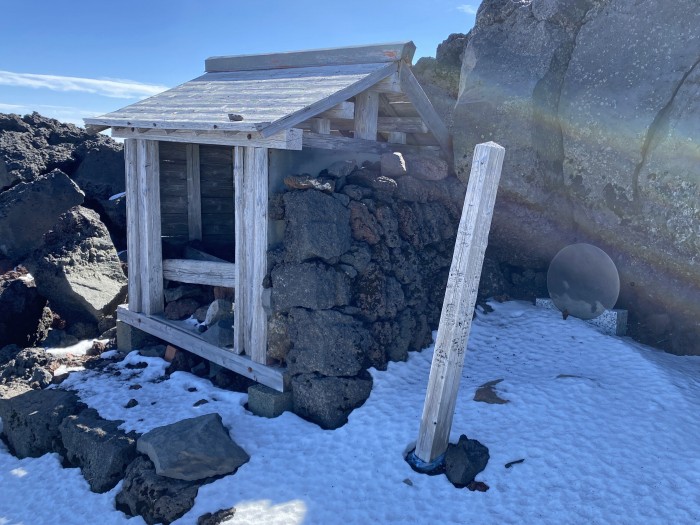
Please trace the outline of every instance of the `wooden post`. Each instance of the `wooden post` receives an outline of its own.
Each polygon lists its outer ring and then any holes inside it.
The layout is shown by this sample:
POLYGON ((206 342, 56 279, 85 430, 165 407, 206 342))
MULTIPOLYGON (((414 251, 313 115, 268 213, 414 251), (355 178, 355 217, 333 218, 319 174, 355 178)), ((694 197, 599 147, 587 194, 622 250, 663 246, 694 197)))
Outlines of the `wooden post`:
POLYGON ((406 133, 402 132, 398 132, 394 131, 388 133, 388 142, 390 143, 401 144, 406 144, 406 133))
POLYGON ((355 138, 370 140, 375 141, 377 138, 377 128, 378 114, 379 96, 378 92, 366 91, 355 96, 355 111, 354 124, 355 138))
POLYGON ((128 304, 129 310, 138 313, 142 312, 141 275, 141 264, 139 234, 139 201, 140 203, 137 164, 137 139, 126 139, 124 143, 126 191, 127 233, 127 260, 129 272, 128 283, 128 304))
POLYGON ((236 295, 234 321, 234 350, 237 354, 246 353, 255 362, 265 364, 267 359, 267 315, 262 305, 263 281, 267 271, 268 185, 268 152, 267 148, 243 147, 236 147, 234 151, 235 235, 236 254, 235 258, 236 286, 236 295))
POLYGON ((244 283, 248 283, 246 261, 248 257, 245 251, 246 245, 243 238, 247 235, 245 221, 245 206, 246 202, 244 198, 245 192, 244 169, 244 147, 238 145, 234 150, 234 219, 236 286, 235 295, 234 328, 234 352, 239 355, 245 352, 245 320, 246 310, 244 306, 247 302, 246 295, 248 290, 244 283))
POLYGON ((140 259, 140 267, 136 270, 141 272, 141 288, 142 312, 149 315, 162 312, 164 308, 162 258, 160 195, 159 153, 157 141, 139 139, 136 141, 138 190, 139 201, 138 208, 139 215, 138 224, 138 235, 140 259))
POLYGON ((189 240, 202 240, 202 235, 201 195, 200 180, 200 169, 199 148, 199 144, 186 144, 186 162, 188 217, 188 226, 189 240))
POLYGON ((455 406, 481 273, 483 262, 505 150, 497 144, 490 142, 477 145, 474 152, 473 162, 443 304, 416 449, 413 455, 426 464, 437 462, 446 451, 452 424, 455 406))
POLYGON ((331 123, 330 119, 326 118, 314 118, 310 119, 311 125, 311 131, 315 133, 324 134, 330 134, 331 130, 331 123))

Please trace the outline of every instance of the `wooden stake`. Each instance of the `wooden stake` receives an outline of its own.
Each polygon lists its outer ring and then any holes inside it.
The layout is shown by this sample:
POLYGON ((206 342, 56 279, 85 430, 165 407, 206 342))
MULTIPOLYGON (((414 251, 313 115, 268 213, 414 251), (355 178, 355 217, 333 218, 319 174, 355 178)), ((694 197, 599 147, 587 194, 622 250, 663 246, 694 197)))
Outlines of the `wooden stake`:
POLYGON ((505 150, 497 144, 491 142, 477 145, 474 152, 471 172, 458 232, 444 300, 430 373, 425 403, 416 448, 414 454, 418 459, 427 464, 435 463, 446 451, 452 424, 455 406, 481 273, 505 150))

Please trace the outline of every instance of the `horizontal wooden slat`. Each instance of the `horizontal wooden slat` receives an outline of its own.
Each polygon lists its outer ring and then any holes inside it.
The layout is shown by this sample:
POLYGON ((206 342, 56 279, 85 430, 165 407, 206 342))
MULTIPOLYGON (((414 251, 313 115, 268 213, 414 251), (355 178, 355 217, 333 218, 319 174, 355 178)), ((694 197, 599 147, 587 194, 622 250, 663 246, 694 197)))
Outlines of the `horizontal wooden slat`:
POLYGON ((186 283, 235 288, 235 264, 229 263, 183 259, 165 259, 163 262, 163 274, 164 278, 169 280, 186 283))
MULTIPOLYGON (((211 214, 233 214, 233 205, 232 198, 210 198, 202 199, 202 211, 204 215, 211 214)), ((163 214, 177 214, 187 210, 187 197, 183 195, 175 197, 167 197, 161 200, 161 209, 163 214)))
MULTIPOLYGON (((386 133, 393 132, 416 133, 428 133, 428 128, 420 117, 378 117, 377 127, 378 131, 386 133)), ((331 122, 331 129, 345 131, 350 131, 354 129, 354 120, 350 119, 333 119, 331 122)), ((307 121, 296 126, 301 129, 307 130, 311 130, 311 122, 307 121)))
POLYGON ((178 129, 167 132, 159 129, 141 129, 133 127, 113 127, 112 136, 116 138, 137 138, 170 142, 202 144, 210 144, 264 147, 278 149, 301 150, 301 131, 294 129, 284 129, 274 134, 264 137, 257 132, 244 132, 217 130, 211 131, 178 129))
POLYGON ((354 119, 354 102, 344 101, 326 111, 325 111, 318 115, 319 118, 328 118, 332 119, 336 118, 343 119, 354 119))
POLYGON ((389 62, 403 60, 410 63, 415 52, 415 45, 411 41, 382 44, 296 51, 272 54, 256 55, 218 56, 207 58, 205 62, 205 68, 206 72, 279 69, 344 64, 359 64, 389 62))
POLYGON ((304 147, 334 150, 342 150, 354 152, 380 154, 394 152, 435 155, 440 154, 441 148, 434 146, 418 146, 386 143, 352 138, 318 134, 310 132, 304 132, 303 139, 304 147))
POLYGON ((154 315, 150 316, 129 311, 125 306, 119 306, 117 312, 118 320, 202 357, 262 384, 281 392, 289 388, 289 383, 285 368, 270 366, 254 362, 248 356, 235 354, 229 350, 218 347, 205 341, 197 334, 190 329, 174 321, 170 321, 161 316, 154 315))

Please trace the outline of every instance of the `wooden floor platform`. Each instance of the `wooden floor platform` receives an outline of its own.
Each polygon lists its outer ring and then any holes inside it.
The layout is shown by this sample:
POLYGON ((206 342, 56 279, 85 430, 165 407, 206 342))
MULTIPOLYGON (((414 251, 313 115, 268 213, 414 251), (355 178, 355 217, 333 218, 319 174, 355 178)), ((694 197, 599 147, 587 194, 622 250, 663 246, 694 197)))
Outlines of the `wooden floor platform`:
POLYGON ((218 347, 204 340, 195 332, 175 321, 168 320, 164 316, 155 314, 149 315, 130 311, 126 305, 118 306, 117 313, 118 320, 202 357, 208 360, 278 391, 283 392, 288 389, 288 382, 285 368, 266 365, 254 362, 247 355, 237 355, 233 351, 218 347))

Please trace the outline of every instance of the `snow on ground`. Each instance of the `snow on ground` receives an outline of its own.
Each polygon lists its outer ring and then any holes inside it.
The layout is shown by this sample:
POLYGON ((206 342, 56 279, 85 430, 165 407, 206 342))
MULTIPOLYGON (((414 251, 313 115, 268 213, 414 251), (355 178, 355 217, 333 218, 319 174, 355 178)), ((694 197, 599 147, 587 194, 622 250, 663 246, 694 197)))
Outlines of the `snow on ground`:
MULTIPOLYGON (((256 417, 244 409, 247 396, 214 388, 209 381, 181 372, 162 382, 165 362, 131 353, 120 366, 121 376, 85 371, 72 374, 64 385, 78 390, 83 400, 107 418, 125 420, 123 428, 141 432, 188 417, 217 411, 235 439, 252 457, 237 473, 200 488, 194 508, 175 523, 193 525, 200 514, 234 506, 238 511, 228 523, 321 524, 341 523, 612 524, 700 524, 700 357, 679 357, 661 353, 624 339, 603 335, 582 321, 521 302, 494 304, 495 312, 478 316, 473 325, 451 438, 455 443, 462 432, 490 447, 491 461, 477 478, 491 487, 486 493, 455 489, 444 476, 431 477, 414 473, 402 458, 417 436, 432 352, 412 353, 407 363, 391 363, 387 372, 372 371, 376 383, 368 402, 352 414, 346 427, 326 432, 288 412, 273 420, 256 417), (495 389, 511 403, 494 405, 472 401, 475 389, 484 382, 504 378, 495 389), (147 362, 146 369, 126 369, 123 364, 147 362), (132 409, 122 408, 133 397, 140 403, 132 409), (505 469, 506 462, 525 458, 525 462, 505 469), (193 407, 202 398, 210 403, 193 407), (128 390, 134 382, 144 388, 128 390)), ((113 501, 119 486, 106 495, 92 494, 77 469, 62 470, 55 455, 19 460, 0 449, 0 525, 23 525, 143 522, 141 518, 128 519, 114 508, 113 501)))

